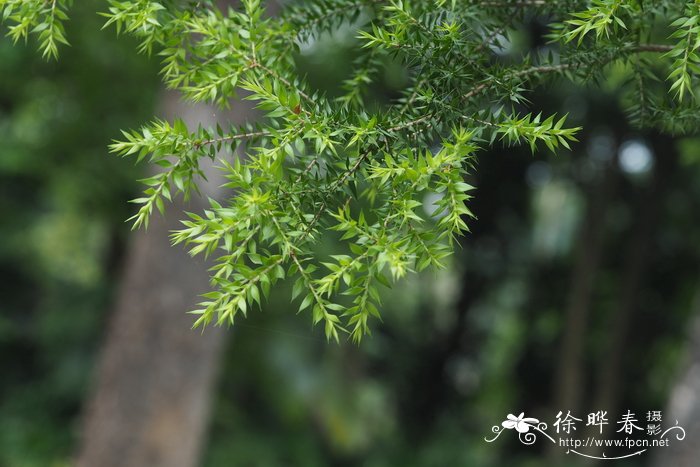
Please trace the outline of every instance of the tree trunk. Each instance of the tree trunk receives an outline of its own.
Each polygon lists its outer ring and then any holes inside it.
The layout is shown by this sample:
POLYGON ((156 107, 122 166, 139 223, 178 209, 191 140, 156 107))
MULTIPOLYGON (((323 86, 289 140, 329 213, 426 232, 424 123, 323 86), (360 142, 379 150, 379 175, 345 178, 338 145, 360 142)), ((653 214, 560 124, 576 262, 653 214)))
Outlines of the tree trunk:
MULTIPOLYGON (((148 229, 135 232, 125 259, 124 274, 99 361, 93 394, 86 407, 82 438, 77 459, 78 467, 191 467, 197 465, 206 430, 211 395, 222 349, 225 330, 210 327, 204 331, 192 330, 193 316, 185 313, 194 307, 201 293, 209 289, 206 263, 200 259, 189 257, 182 247, 171 247, 168 236, 171 230, 178 227, 184 204, 175 201, 164 216, 155 213, 148 229)), ((175 102, 174 95, 165 100, 165 117, 179 116, 190 123, 212 124, 212 110, 204 107, 189 108, 175 102)), ((213 176, 201 184, 203 195, 214 196, 219 182, 213 176)), ((198 211, 205 205, 201 199, 195 198, 187 206, 187 210, 198 211)))
POLYGON ((668 406, 663 414, 664 428, 672 426, 677 422, 686 430, 685 441, 679 441, 675 434, 669 433, 669 447, 655 449, 655 458, 651 465, 655 467, 697 467, 700 456, 700 447, 697 441, 700 437, 700 283, 694 301, 694 324, 690 333, 688 350, 686 357, 686 367, 679 377, 678 382, 672 390, 668 406))
POLYGON ((613 195, 616 183, 617 173, 615 166, 617 158, 612 158, 605 166, 601 181, 592 188, 577 247, 577 254, 569 293, 564 326, 554 384, 555 406, 559 410, 575 412, 581 407, 585 370, 583 356, 589 321, 590 309, 595 280, 599 270, 604 248, 604 236, 608 204, 613 195))
MULTIPOLYGON (((635 208, 635 219, 629 237, 628 249, 624 267, 621 275, 619 295, 617 305, 611 314, 610 322, 606 327, 607 332, 606 349, 600 362, 596 391, 590 409, 607 411, 609 418, 619 413, 620 400, 625 391, 624 365, 630 332, 633 328, 635 312, 640 302, 654 252, 655 239, 668 191, 668 183, 671 179, 676 166, 677 155, 675 151, 673 141, 660 135, 656 135, 653 139, 656 143, 653 148, 656 155, 656 164, 649 185, 639 194, 635 208)), ((603 448, 599 448, 592 454, 600 456, 603 452, 603 448)), ((589 427, 590 436, 594 436, 596 432, 594 427, 589 427)))
POLYGON ((650 183, 638 198, 635 217, 636 221, 629 236, 629 247, 623 271, 619 296, 617 306, 613 312, 608 328, 607 348, 601 361, 594 406, 596 410, 607 410, 609 414, 617 413, 620 396, 624 389, 621 385, 623 381, 623 362, 635 311, 638 306, 653 255, 656 234, 666 199, 668 184, 675 169, 677 156, 673 141, 660 135, 654 135, 656 163, 650 183))

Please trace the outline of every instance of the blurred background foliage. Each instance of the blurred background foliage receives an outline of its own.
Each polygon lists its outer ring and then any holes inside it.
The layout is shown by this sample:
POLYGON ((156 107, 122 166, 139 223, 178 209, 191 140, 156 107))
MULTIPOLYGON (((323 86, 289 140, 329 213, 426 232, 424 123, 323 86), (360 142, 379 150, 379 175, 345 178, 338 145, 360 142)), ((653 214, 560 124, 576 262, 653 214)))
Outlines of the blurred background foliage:
MULTIPOLYGON (((566 312, 586 257, 598 251, 601 260, 592 270, 589 326, 580 330, 584 343, 581 415, 595 406, 594 395, 613 383, 621 411, 663 410, 687 342, 686 330, 698 295, 700 247, 700 141, 690 138, 675 139, 629 127, 618 103, 632 97, 618 93, 616 83, 626 78, 625 70, 611 70, 610 82, 588 87, 561 82, 529 96, 535 109, 570 114, 571 124, 584 126, 581 142, 570 152, 532 156, 527 148, 482 152, 471 183, 478 187, 471 208, 478 217, 445 271, 412 276, 384 294, 383 323, 361 346, 327 344, 320 330, 309 329, 307 316, 297 316, 286 289, 274 295, 268 305, 231 329, 202 466, 523 466, 562 465, 539 446, 524 448, 513 437, 488 445, 483 438, 510 413, 525 412, 551 424, 558 410, 556 375, 566 331, 566 312), (619 360, 615 382, 603 371, 611 360, 619 360), (631 315, 620 313, 624 303, 632 303, 631 315), (634 265, 640 253, 639 246, 647 264, 634 265)), ((159 92, 156 60, 135 55, 135 44, 102 31, 92 2, 77 2, 69 27, 71 45, 56 64, 43 61, 31 45, 14 47, 5 39, 0 44, 0 465, 11 467, 66 465, 75 449, 81 408, 115 291, 121 257, 128 240, 129 199, 135 196, 139 171, 128 162, 106 154, 106 145, 122 128, 134 128, 154 116, 159 92)), ((304 45, 297 60, 314 85, 333 95, 352 68, 353 35, 341 29, 332 37, 304 45)), ((540 46, 544 24, 533 18, 530 29, 512 32, 500 59, 540 46)), ((406 84, 405 71, 395 63, 387 63, 384 79, 371 91, 379 107, 406 84)), ((647 465, 650 457, 642 457, 617 465, 647 465)))
POLYGON ((119 260, 129 229, 123 222, 131 209, 124 201, 134 194, 139 173, 132 165, 107 155, 106 143, 119 135, 119 129, 136 125, 152 116, 158 85, 156 64, 134 53, 134 43, 99 32, 102 20, 95 15, 95 2, 78 2, 72 16, 70 31, 72 47, 65 49, 60 61, 47 63, 34 49, 34 44, 13 46, 8 39, 0 42, 0 259, 0 466, 48 466, 66 460, 73 452, 82 400, 85 395, 110 303, 119 260))

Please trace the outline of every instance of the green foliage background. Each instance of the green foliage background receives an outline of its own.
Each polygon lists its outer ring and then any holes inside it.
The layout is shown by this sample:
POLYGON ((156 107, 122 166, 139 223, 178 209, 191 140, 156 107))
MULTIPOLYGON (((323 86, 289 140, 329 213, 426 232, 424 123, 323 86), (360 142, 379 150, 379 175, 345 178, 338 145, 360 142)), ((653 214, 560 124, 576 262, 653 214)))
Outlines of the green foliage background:
MULTIPOLYGON (((479 155, 478 170, 467 179, 477 189, 469 207, 478 219, 445 270, 413 276, 383 295, 383 321, 359 347, 347 343, 329 346, 321 330, 310 330, 309 322, 287 300, 293 284, 279 283, 263 313, 253 313, 233 329, 204 459, 205 466, 365 465, 369 466, 432 465, 517 466, 547 465, 545 453, 504 439, 502 444, 487 445, 482 438, 509 413, 523 411, 551 422, 554 415, 552 382, 570 279, 576 262, 576 240, 590 219, 587 214, 606 174, 613 173, 617 188, 604 209, 604 260, 594 285, 594 314, 586 348, 587 385, 591 388, 607 355, 610 323, 623 283, 627 248, 637 229, 654 171, 668 158, 676 159, 665 173, 667 185, 659 195, 662 206, 652 234, 652 265, 637 293, 641 296, 626 343, 621 392, 625 407, 641 413, 663 407, 684 346, 684 334, 697 293, 699 260, 700 146, 695 139, 673 140, 629 126, 623 110, 632 98, 619 87, 627 70, 611 68, 598 88, 557 82, 527 97, 548 113, 568 114, 571 124, 585 128, 570 153, 531 155, 529 150, 494 148, 479 155), (653 166, 634 173, 617 162, 621 147, 638 140, 653 151, 653 166)), ((12 467, 64 465, 72 452, 80 409, 114 289, 130 212, 126 200, 135 196, 137 172, 129 162, 107 155, 106 144, 122 128, 135 127, 152 116, 157 89, 157 64, 133 53, 136 44, 99 30, 103 20, 95 17, 92 2, 75 2, 70 27, 71 48, 61 48, 61 61, 46 63, 29 47, 11 47, 9 41, 0 42, 0 341, 0 465, 12 467)), ((338 96, 355 53, 341 34, 318 42, 295 58, 316 88, 338 96)), ((408 84, 402 66, 390 62, 370 91, 379 102, 394 97, 408 84)), ((544 23, 534 19, 512 34, 513 47, 502 58, 541 45, 544 23)), ((318 245, 320 255, 334 251, 337 245, 330 238, 318 245)), ((630 461, 628 465, 645 465, 645 458, 630 461)))
POLYGON ((64 49, 60 62, 47 62, 30 46, 13 46, 9 40, 0 41, 0 221, 0 443, 0 466, 38 466, 63 465, 72 451, 82 399, 87 392, 90 373, 113 292, 128 228, 124 223, 130 208, 124 201, 133 194, 139 172, 129 163, 107 156, 105 143, 118 134, 119 129, 152 116, 157 89, 157 68, 144 57, 132 53, 135 45, 131 40, 114 41, 110 35, 98 33, 103 21, 95 15, 96 2, 79 2, 73 10, 70 35, 73 47, 64 49))

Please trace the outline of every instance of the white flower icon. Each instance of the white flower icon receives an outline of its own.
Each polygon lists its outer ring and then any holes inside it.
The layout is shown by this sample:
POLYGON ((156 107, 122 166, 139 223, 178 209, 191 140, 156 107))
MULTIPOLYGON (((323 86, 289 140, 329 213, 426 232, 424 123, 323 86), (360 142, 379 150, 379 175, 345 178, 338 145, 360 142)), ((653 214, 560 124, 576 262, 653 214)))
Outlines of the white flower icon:
POLYGON ((539 420, 534 418, 524 418, 524 412, 517 417, 511 414, 508 414, 507 418, 508 419, 502 422, 502 426, 507 429, 516 429, 520 433, 527 433, 531 427, 535 427, 539 422, 539 420))

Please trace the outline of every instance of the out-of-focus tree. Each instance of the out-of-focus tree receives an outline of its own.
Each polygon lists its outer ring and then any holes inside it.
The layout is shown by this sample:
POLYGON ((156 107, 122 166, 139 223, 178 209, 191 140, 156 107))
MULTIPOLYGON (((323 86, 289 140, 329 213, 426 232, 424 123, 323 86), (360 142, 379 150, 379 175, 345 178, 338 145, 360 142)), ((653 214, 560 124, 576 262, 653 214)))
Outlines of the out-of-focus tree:
MULTIPOLYGON (((685 367, 679 376, 677 383, 673 386, 667 407, 667 418, 680 424, 685 430, 684 437, 689 440, 695 439, 700 432, 700 403, 698 399, 700 392, 700 311, 698 308, 700 300, 697 296, 694 304, 696 316, 688 334, 689 345, 683 361, 685 367)), ((691 467, 697 463, 698 449, 694 443, 682 443, 673 449, 667 449, 661 450, 656 453, 654 466, 664 466, 691 467)))
MULTIPOLYGON (((86 406, 76 465, 87 467, 96 466, 191 467, 197 465, 209 420, 209 409, 225 336, 220 329, 209 330, 205 333, 193 332, 186 310, 195 305, 194 298, 208 286, 207 264, 203 261, 194 261, 184 252, 171 248, 166 240, 170 232, 177 227, 177 219, 162 217, 154 220, 148 232, 140 232, 132 238, 124 258, 124 273, 119 284, 115 307, 110 320, 98 363, 95 386, 86 406)), ((214 117, 211 108, 204 106, 186 106, 170 93, 162 106, 169 115, 176 114, 187 121, 212 124, 214 117)), ((215 171, 210 171, 207 183, 201 186, 204 196, 216 196, 221 182, 215 171)), ((204 206, 201 198, 195 197, 186 209, 204 206)))
POLYGON ((104 142, 119 135, 119 128, 132 125, 152 115, 158 84, 154 63, 134 54, 132 40, 114 41, 110 34, 100 31, 101 19, 95 15, 93 2, 78 2, 72 11, 71 46, 63 51, 61 62, 45 62, 31 46, 12 46, 8 40, 0 41, 0 243, 0 447, 0 465, 14 467, 64 465, 73 453, 79 430, 79 414, 87 390, 100 338, 121 266, 120 257, 129 232, 123 221, 132 209, 124 202, 135 193, 139 172, 130 164, 108 155, 104 142))

